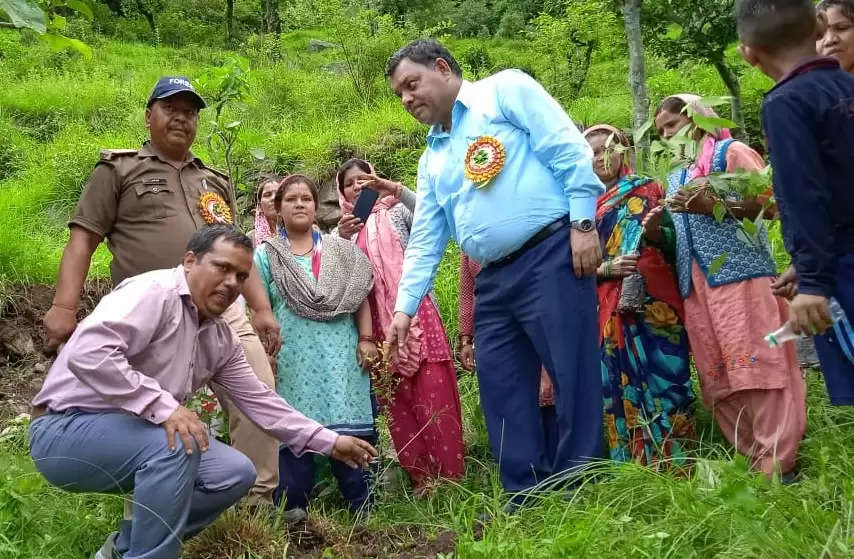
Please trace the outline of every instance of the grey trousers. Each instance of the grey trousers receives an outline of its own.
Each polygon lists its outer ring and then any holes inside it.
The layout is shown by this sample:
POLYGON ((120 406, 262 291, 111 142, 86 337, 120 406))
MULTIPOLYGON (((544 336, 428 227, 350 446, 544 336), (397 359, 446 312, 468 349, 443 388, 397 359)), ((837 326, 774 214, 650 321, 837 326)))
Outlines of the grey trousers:
POLYGON ((119 413, 90 413, 72 409, 62 413, 47 414, 34 420, 29 428, 31 455, 37 468, 52 485, 74 492, 134 493, 133 520, 122 522, 115 550, 125 559, 178 559, 182 540, 199 532, 245 495, 255 482, 256 474, 251 461, 242 453, 213 439, 207 452, 201 454, 196 446, 192 455, 187 455, 178 437, 175 451, 168 450, 166 431, 161 427, 129 414, 119 413))

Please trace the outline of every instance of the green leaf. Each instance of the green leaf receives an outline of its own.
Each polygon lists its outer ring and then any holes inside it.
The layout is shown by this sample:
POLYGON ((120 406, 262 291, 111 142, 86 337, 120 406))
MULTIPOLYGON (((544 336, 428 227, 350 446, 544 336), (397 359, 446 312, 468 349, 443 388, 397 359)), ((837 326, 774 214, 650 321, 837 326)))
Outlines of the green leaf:
POLYGON ((683 31, 682 27, 676 23, 672 23, 667 26, 667 30, 665 36, 667 39, 675 41, 681 38, 683 31))
POLYGON ((74 10, 88 19, 91 20, 95 17, 91 8, 87 3, 82 0, 66 0, 66 6, 74 10))
POLYGON ((241 125, 241 121, 231 121, 223 127, 227 130, 231 130, 237 128, 241 125))
POLYGON ((52 14, 48 26, 49 30, 54 31, 64 31, 67 27, 67 22, 66 18, 60 15, 56 14, 52 14))
POLYGON ((47 23, 44 11, 32 0, 0 0, 0 11, 5 12, 16 27, 32 29, 40 34, 45 34, 47 23))
POLYGON ((695 113, 692 118, 694 123, 700 128, 709 133, 713 133, 719 129, 726 129, 735 128, 736 124, 730 120, 718 117, 709 117, 695 113))
POLYGON ((718 200, 716 200, 713 209, 713 215, 718 224, 722 223, 726 215, 726 207, 724 203, 718 200))
POLYGON ((723 266, 726 262, 728 258, 728 253, 723 253, 714 259, 714 260, 710 265, 707 272, 709 277, 715 275, 723 266))
POLYGON ((731 96, 709 96, 707 97, 703 97, 700 99, 700 103, 708 107, 715 107, 724 105, 729 104, 733 101, 731 96))
POLYGON ((260 148, 250 148, 249 151, 252 156, 256 159, 260 161, 265 159, 266 155, 264 150, 260 148))
POLYGON ((653 125, 653 120, 649 119, 642 125, 633 132, 633 136, 634 144, 636 145, 640 144, 647 133, 653 125))
POLYGON ((757 228, 756 224, 752 221, 746 218, 744 218, 742 222, 742 226, 746 233, 750 236, 755 236, 757 232, 757 228))
POLYGON ((78 40, 66 37, 62 35, 50 33, 52 34, 45 34, 40 36, 42 40, 46 42, 53 50, 59 51, 69 49, 78 51, 81 54, 88 59, 92 59, 92 49, 84 43, 78 40))

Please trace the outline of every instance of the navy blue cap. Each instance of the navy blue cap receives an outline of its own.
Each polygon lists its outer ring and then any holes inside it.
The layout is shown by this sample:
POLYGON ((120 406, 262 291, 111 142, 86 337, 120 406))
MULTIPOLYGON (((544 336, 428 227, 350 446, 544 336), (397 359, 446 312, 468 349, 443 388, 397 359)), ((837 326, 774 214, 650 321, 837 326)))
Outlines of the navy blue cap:
POLYGON ((163 77, 159 79, 150 95, 146 106, 149 107, 157 100, 167 98, 180 93, 188 93, 192 95, 197 102, 199 110, 206 107, 206 103, 202 97, 198 94, 188 78, 181 76, 171 76, 169 77, 163 77))

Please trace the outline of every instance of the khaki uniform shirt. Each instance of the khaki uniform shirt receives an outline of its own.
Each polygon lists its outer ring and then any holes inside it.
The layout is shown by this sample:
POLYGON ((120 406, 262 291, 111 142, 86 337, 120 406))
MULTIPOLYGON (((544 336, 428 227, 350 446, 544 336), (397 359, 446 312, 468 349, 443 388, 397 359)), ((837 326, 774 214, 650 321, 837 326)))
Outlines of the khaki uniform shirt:
POLYGON ((235 205, 226 175, 205 166, 200 159, 191 154, 185 162, 177 167, 168 161, 147 141, 140 150, 103 150, 78 203, 76 214, 69 225, 79 226, 106 238, 112 255, 111 274, 114 286, 129 277, 157 269, 173 268, 181 263, 189 239, 197 231, 208 224, 203 216, 200 200, 205 193, 215 193, 231 209, 230 223, 234 223, 235 205))

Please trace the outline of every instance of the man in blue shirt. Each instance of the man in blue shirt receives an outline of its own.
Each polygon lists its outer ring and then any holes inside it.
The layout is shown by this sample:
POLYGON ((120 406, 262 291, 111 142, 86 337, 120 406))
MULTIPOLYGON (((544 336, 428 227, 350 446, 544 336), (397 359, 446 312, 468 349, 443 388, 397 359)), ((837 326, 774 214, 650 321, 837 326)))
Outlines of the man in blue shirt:
POLYGON ((498 460, 504 489, 517 493, 513 503, 520 504, 526 492, 553 474, 575 468, 601 455, 602 403, 594 274, 602 256, 594 223, 596 199, 605 190, 592 168, 592 150, 562 108, 535 80, 518 70, 504 71, 475 83, 463 80, 460 66, 443 46, 432 40, 417 40, 398 50, 388 62, 387 77, 408 112, 420 122, 431 125, 426 148, 419 162, 416 211, 398 293, 395 316, 388 337, 393 349, 403 347, 413 315, 429 290, 449 239, 453 236, 466 254, 484 266, 476 279, 475 341, 481 399, 493 452, 498 460), (554 380, 560 437, 555 463, 548 463, 538 407, 539 370, 542 362, 554 380))

